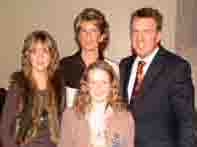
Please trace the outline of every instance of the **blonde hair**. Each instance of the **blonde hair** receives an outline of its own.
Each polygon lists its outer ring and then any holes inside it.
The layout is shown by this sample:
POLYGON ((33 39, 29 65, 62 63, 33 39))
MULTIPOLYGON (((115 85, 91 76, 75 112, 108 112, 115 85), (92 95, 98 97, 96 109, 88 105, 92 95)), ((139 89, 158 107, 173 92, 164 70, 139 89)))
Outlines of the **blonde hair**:
MULTIPOLYGON (((27 131, 31 129, 33 133, 29 136, 30 135, 25 134, 24 138, 15 138, 21 141, 18 142, 25 142, 28 140, 30 140, 37 135, 37 133, 39 126, 40 122, 40 118, 42 114, 43 108, 45 108, 47 112, 48 120, 48 124, 50 132, 50 137, 53 142, 56 143, 59 137, 59 132, 58 111, 58 103, 59 95, 57 91, 56 85, 54 83, 54 79, 56 75, 56 71, 59 63, 59 53, 56 41, 53 38, 47 31, 41 30, 37 30, 27 35, 27 36, 24 41, 24 45, 23 45, 21 61, 22 63, 22 74, 23 72, 25 82, 27 83, 24 88, 27 89, 26 94, 23 94, 23 109, 26 107, 31 110, 31 114, 30 118, 28 117, 31 121, 32 123, 31 127, 27 126, 24 123, 23 125, 18 127, 27 127, 27 131), (30 59, 31 49, 32 44, 39 42, 40 42, 47 45, 51 59, 48 69, 47 68, 48 73, 47 90, 46 103, 45 105, 40 107, 39 104, 40 102, 37 93, 38 88, 37 87, 36 82, 32 75, 32 67, 30 59), (32 105, 25 103, 26 100, 29 99, 28 101, 31 101, 32 105)), ((20 133, 19 131, 19 137, 20 135, 21 131, 20 133)), ((24 114, 26 114, 25 111, 24 114)))
POLYGON ((81 114, 83 115, 88 111, 92 103, 92 101, 91 97, 89 93, 88 82, 89 72, 95 69, 103 70, 103 71, 107 72, 110 78, 111 86, 111 90, 110 94, 107 98, 107 105, 111 105, 114 110, 116 110, 120 108, 117 104, 121 104, 123 106, 124 104, 121 97, 120 96, 119 85, 119 81, 117 76, 111 65, 104 61, 100 61, 100 60, 92 64, 87 68, 82 77, 80 83, 80 91, 74 102, 74 108, 78 113, 80 116, 81 114))

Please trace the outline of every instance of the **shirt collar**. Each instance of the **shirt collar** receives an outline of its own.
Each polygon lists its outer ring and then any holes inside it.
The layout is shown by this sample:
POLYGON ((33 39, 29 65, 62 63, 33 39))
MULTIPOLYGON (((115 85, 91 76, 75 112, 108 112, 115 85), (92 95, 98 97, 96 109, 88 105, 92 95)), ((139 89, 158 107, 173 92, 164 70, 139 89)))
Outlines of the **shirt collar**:
POLYGON ((156 48, 153 52, 144 58, 143 59, 138 56, 136 58, 137 63, 140 61, 144 61, 147 65, 147 63, 150 64, 157 53, 159 49, 160 48, 156 48))

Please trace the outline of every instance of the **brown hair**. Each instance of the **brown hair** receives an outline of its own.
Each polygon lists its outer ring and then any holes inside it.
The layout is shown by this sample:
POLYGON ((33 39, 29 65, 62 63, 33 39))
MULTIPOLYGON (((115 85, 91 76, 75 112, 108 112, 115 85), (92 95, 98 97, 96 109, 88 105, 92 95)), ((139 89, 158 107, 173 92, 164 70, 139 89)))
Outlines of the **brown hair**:
POLYGON ((29 49, 31 48, 32 44, 39 42, 39 41, 44 44, 48 44, 46 45, 48 46, 51 58, 51 62, 48 68, 48 72, 50 77, 53 76, 55 70, 56 70, 59 63, 59 54, 57 44, 55 40, 53 38, 47 31, 41 30, 37 30, 27 35, 27 36, 24 41, 24 45, 23 45, 21 61, 22 61, 22 69, 27 77, 31 72, 30 54, 31 53, 29 49))
POLYGON ((144 7, 146 8, 141 8, 136 10, 135 12, 131 14, 130 24, 131 26, 135 17, 146 18, 153 18, 155 21, 157 25, 157 31, 161 31, 162 30, 163 18, 162 14, 160 13, 158 9, 148 8, 150 7, 144 7))
POLYGON ((100 10, 93 8, 86 8, 75 18, 74 23, 75 39, 79 47, 80 47, 80 43, 78 39, 79 34, 80 30, 80 24, 85 21, 95 21, 98 28, 101 34, 104 35, 104 39, 103 40, 99 45, 99 54, 103 59, 103 52, 104 50, 107 46, 109 42, 110 35, 109 34, 109 25, 107 21, 106 20, 105 16, 100 10))
MULTIPOLYGON (((57 143, 57 139, 59 138, 59 132, 58 111, 58 103, 60 98, 54 83, 54 79, 56 75, 56 70, 58 66, 59 62, 59 53, 56 42, 53 38, 47 31, 41 30, 37 30, 33 32, 32 32, 25 38, 23 47, 22 52, 21 62, 22 62, 22 75, 24 76, 24 80, 26 84, 24 85, 24 89, 29 89, 23 92, 26 93, 22 95, 23 99, 23 103, 22 104, 23 110, 27 110, 27 108, 31 111, 30 115, 32 116, 26 116, 26 118, 29 118, 32 123, 31 126, 24 124, 21 120, 21 126, 18 127, 26 127, 27 130, 33 130, 34 134, 31 135, 25 134, 24 138, 15 138, 20 142, 25 142, 29 140, 31 141, 32 137, 36 136, 37 135, 37 131, 39 127, 40 122, 40 118, 42 114, 44 109, 46 109, 48 118, 48 124, 51 136, 50 135, 51 140, 55 143, 57 143), (31 63, 30 58, 31 51, 30 51, 32 44, 37 43, 40 42, 47 45, 51 59, 48 69, 48 74, 47 89, 46 102, 43 107, 39 105, 40 102, 37 94, 38 88, 35 80, 32 75, 32 67, 31 63), (28 101, 31 101, 28 103, 24 103, 28 101)), ((24 112, 24 115, 27 115, 27 112, 22 111, 18 113, 22 113, 24 112)), ((20 137, 20 135, 22 132, 18 132, 20 137)), ((21 86, 20 82, 18 86, 21 86)))

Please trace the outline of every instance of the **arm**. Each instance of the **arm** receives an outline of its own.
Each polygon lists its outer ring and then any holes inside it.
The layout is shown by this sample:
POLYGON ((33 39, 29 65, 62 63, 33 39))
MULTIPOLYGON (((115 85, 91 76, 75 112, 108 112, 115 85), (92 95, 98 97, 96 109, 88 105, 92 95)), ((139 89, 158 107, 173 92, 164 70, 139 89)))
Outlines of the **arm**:
POLYGON ((4 147, 16 147, 18 146, 15 142, 13 133, 15 128, 15 120, 17 109, 17 103, 18 97, 16 93, 17 93, 17 90, 13 87, 9 89, 7 95, 6 100, 3 111, 2 115, 2 119, 1 130, 2 143, 4 147))
POLYGON ((193 137, 192 118, 192 114, 194 110, 194 88, 192 83, 191 74, 191 70, 190 66, 187 62, 183 62, 182 64, 177 65, 177 67, 175 69, 175 73, 173 77, 173 81, 171 89, 170 98, 172 105, 173 110, 175 114, 176 119, 178 128, 178 143, 179 147, 189 147, 193 146, 193 137))
POLYGON ((128 138, 128 147, 134 147, 135 145, 135 125, 133 117, 131 113, 127 113, 130 115, 128 115, 129 119, 128 118, 129 121, 128 132, 129 130, 128 135, 129 133, 128 138))
POLYGON ((59 147, 73 147, 72 140, 72 125, 70 119, 70 111, 69 109, 65 109, 64 114, 63 112, 63 117, 61 122, 61 126, 60 139, 58 146, 59 147))

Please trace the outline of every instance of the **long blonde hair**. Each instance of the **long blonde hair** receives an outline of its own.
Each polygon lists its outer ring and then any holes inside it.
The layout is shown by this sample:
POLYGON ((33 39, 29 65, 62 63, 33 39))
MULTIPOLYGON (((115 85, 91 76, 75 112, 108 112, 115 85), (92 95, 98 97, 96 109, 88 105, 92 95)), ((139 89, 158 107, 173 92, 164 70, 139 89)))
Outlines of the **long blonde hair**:
MULTIPOLYGON (((47 111, 48 120, 48 124, 50 132, 50 137, 52 141, 52 142, 57 143, 57 141, 59 137, 59 132, 58 111, 59 113, 58 107, 58 103, 60 98, 58 93, 57 90, 59 87, 58 82, 53 83, 56 79, 58 81, 57 77, 56 72, 59 62, 59 54, 56 41, 53 38, 47 31, 41 30, 36 30, 28 35, 24 41, 24 45, 23 45, 21 61, 22 61, 22 72, 21 72, 24 77, 23 79, 24 79, 26 84, 22 85, 24 89, 27 89, 26 91, 24 90, 24 92, 22 96, 23 101, 22 105, 24 110, 27 106, 31 111, 31 116, 25 116, 30 119, 31 123, 32 123, 31 126, 28 126, 21 121, 21 126, 18 127, 26 127, 28 131, 29 130, 31 129, 33 133, 31 134, 33 135, 27 135, 27 133, 23 134, 24 135, 21 139, 20 137, 16 138, 17 142, 21 143, 27 142, 37 135, 37 133, 39 126, 40 122, 40 118, 44 109, 47 111), (37 93, 38 89, 36 82, 32 75, 32 67, 30 59, 30 53, 31 55, 30 49, 32 45, 33 44, 38 42, 40 42, 47 45, 50 54, 51 60, 48 69, 47 93, 46 98, 46 102, 43 106, 39 106, 40 101, 39 100, 37 93), (25 103, 27 101, 31 101, 29 104, 25 103)), ((24 116, 28 114, 24 112, 24 116)), ((21 132, 19 131, 19 137, 21 132)), ((20 87, 20 82, 18 82, 20 87)), ((22 113, 23 111, 19 112, 22 113)))
POLYGON ((111 105, 116 111, 119 108, 117 104, 123 104, 122 106, 124 105, 121 97, 120 96, 119 85, 119 81, 117 76, 111 65, 104 61, 97 61, 89 66, 84 73, 81 79, 80 84, 80 89, 79 93, 74 102, 74 110, 76 110, 77 111, 79 115, 85 115, 85 114, 91 105, 92 104, 92 100, 89 92, 88 83, 88 77, 91 70, 98 69, 102 70, 108 73, 108 74, 110 78, 111 86, 111 90, 110 94, 107 98, 107 105, 111 105))

